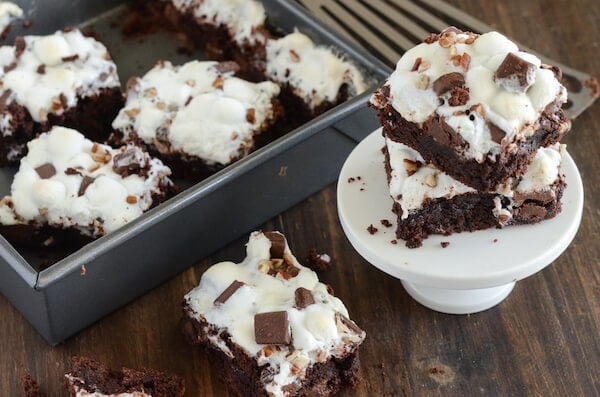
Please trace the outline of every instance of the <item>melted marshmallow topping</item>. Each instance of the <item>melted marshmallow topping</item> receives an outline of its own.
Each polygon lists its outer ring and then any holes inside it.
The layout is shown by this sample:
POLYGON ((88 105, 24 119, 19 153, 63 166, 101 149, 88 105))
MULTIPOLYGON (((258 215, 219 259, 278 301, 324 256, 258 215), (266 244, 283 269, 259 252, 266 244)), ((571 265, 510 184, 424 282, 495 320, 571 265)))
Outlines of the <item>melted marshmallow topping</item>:
POLYGON ((22 17, 23 13, 22 9, 17 5, 11 2, 1 1, 0 4, 0 33, 4 32, 7 28, 14 20, 22 17))
MULTIPOLYGON (((104 45, 90 37, 86 37, 77 29, 69 31, 59 31, 51 35, 43 36, 26 36, 16 39, 15 46, 0 46, 0 96, 4 99, 3 103, 7 105, 14 101, 28 110, 34 121, 45 122, 49 113, 60 115, 67 109, 77 105, 79 98, 97 94, 101 89, 119 87, 120 85, 116 67, 104 45)), ((3 134, 10 134, 4 128, 11 128, 8 120, 11 116, 5 109, 0 115, 3 134)))
MULTIPOLYGON (((469 144, 465 155, 480 161, 491 153, 499 154, 502 142, 506 144, 520 140, 536 131, 541 113, 550 105, 564 103, 568 99, 566 90, 557 79, 553 70, 542 63, 536 56, 519 50, 516 44, 496 31, 478 35, 449 28, 434 38, 416 46, 405 53, 398 62, 395 70, 386 83, 390 90, 389 100, 394 108, 405 119, 420 125, 438 115, 469 144)), ((377 107, 384 106, 375 94, 370 100, 377 107)))
POLYGON ((210 164, 218 163, 226 165, 248 153, 253 146, 253 137, 269 125, 275 117, 273 101, 279 93, 279 87, 271 82, 252 83, 233 76, 235 70, 231 63, 204 62, 192 61, 180 66, 173 66, 170 62, 161 61, 142 78, 136 78, 129 80, 126 104, 113 122, 113 127, 122 132, 127 140, 129 134, 133 132, 147 144, 152 144, 165 154, 173 152, 200 158, 210 164))
POLYGON ((313 109, 324 102, 334 103, 342 86, 348 84, 351 97, 365 91, 367 86, 361 74, 356 67, 338 55, 330 48, 323 46, 318 46, 305 34, 296 31, 279 39, 267 41, 266 50, 267 54, 266 73, 268 78, 283 84, 288 84, 293 88, 295 95, 301 98, 313 109))
POLYGON ((153 194, 160 195, 164 186, 169 186, 171 182, 167 178, 171 172, 160 160, 152 158, 138 147, 131 145, 116 149, 90 141, 76 130, 55 126, 50 132, 44 133, 28 143, 28 154, 22 160, 11 186, 11 196, 4 197, 0 202, 0 223, 5 225, 24 224, 42 225, 47 224, 60 228, 77 228, 82 234, 97 237, 113 231, 138 217, 153 205, 153 194))
POLYGON ((264 232, 252 232, 247 247, 247 256, 241 263, 223 262, 213 265, 203 275, 199 285, 184 297, 192 316, 199 320, 205 319, 211 328, 207 333, 211 343, 231 357, 232 353, 221 336, 225 331, 231 336, 231 340, 256 360, 258 366, 266 367, 271 376, 266 385, 267 392, 274 396, 284 396, 283 386, 302 381, 308 368, 316 363, 327 361, 331 356, 342 357, 357 348, 366 336, 348 317, 347 310, 341 301, 329 293, 325 284, 320 283, 315 272, 299 264, 292 254, 282 234, 270 232, 282 241, 282 258, 275 258, 272 253, 275 243, 264 232), (281 326, 289 337, 287 342, 268 344, 257 342, 256 328, 258 319, 254 315, 273 312, 284 313, 290 323, 281 326), (298 302, 298 290, 304 298, 298 302), (230 293, 223 299, 224 292, 228 288, 230 293), (231 294, 231 285, 236 286, 231 294))
MULTIPOLYGON (((456 196, 467 193, 476 193, 476 190, 465 185, 439 170, 430 164, 426 164, 424 160, 418 152, 407 146, 386 138, 386 145, 390 157, 391 177, 389 184, 390 194, 403 210, 401 218, 406 219, 411 213, 420 209, 427 200, 442 198, 449 199, 456 196)), ((549 191, 554 183, 559 177, 564 146, 557 144, 549 147, 539 149, 524 175, 517 179, 511 179, 504 185, 499 186, 495 193, 507 197, 513 197, 515 193, 528 194, 549 191)))
POLYGON ((253 43, 259 40, 264 40, 264 36, 256 34, 256 29, 263 26, 267 15, 261 2, 250 0, 172 0, 173 5, 181 12, 191 11, 200 23, 213 24, 217 26, 222 25, 228 29, 232 37, 237 43, 242 44, 246 41, 253 43))

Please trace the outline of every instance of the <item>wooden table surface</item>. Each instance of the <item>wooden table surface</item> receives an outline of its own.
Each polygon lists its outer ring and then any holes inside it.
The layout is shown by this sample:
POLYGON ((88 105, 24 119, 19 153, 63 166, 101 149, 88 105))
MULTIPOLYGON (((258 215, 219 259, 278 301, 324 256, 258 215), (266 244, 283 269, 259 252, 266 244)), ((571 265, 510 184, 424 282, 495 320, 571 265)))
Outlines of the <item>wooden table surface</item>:
MULTIPOLYGON (((359 256, 346 239, 337 218, 335 186, 330 186, 263 225, 262 230, 279 230, 285 233, 294 252, 301 258, 313 247, 334 257, 334 265, 320 276, 322 280, 332 285, 337 294, 346 304, 353 319, 367 331, 368 336, 361 349, 361 373, 363 380, 356 389, 342 391, 341 396, 464 395, 496 395, 587 396, 600 395, 600 163, 598 140, 600 128, 600 106, 598 102, 574 121, 572 132, 564 140, 582 175, 585 191, 583 219, 578 233, 570 247, 548 268, 518 283, 510 296, 498 306, 484 312, 470 315, 450 315, 434 312, 414 302, 403 289, 400 281, 377 270, 359 256)), ((242 260, 246 237, 229 245, 173 279, 110 315, 58 346, 50 347, 11 305, 0 295, 0 396, 21 396, 19 378, 25 372, 30 373, 51 396, 63 396, 62 379, 71 355, 87 355, 113 366, 152 367, 177 373, 185 378, 188 396, 227 396, 226 387, 219 379, 208 358, 197 349, 186 345, 179 328, 182 296, 197 284, 202 273, 209 265, 221 260, 242 260)), ((484 2, 476 0, 457 0, 451 2, 520 42, 556 60, 593 75, 600 72, 600 6, 596 0, 517 1, 484 2)))

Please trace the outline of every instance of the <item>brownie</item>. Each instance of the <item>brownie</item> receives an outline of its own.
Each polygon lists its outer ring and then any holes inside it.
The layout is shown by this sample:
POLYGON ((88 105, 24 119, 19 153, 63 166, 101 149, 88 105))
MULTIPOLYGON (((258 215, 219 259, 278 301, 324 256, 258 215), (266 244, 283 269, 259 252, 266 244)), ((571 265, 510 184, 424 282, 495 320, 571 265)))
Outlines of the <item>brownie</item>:
POLYGON ((85 357, 72 357, 71 362, 71 369, 65 376, 65 384, 70 396, 86 396, 91 395, 99 397, 105 396, 118 397, 136 396, 141 397, 176 397, 184 395, 185 387, 184 380, 180 377, 153 369, 137 369, 123 368, 119 370, 114 370, 95 360, 85 357))
POLYGON ((75 130, 63 127, 54 127, 48 132, 42 134, 28 143, 28 154, 22 160, 11 186, 11 193, 0 200, 0 232, 12 242, 32 244, 51 245, 58 240, 68 241, 79 235, 82 243, 109 233, 128 223, 176 192, 176 188, 169 178, 170 169, 135 145, 127 145, 116 149, 91 141, 75 130))
POLYGON ((39 385, 31 375, 26 373, 21 376, 21 384, 23 391, 23 397, 46 397, 46 395, 41 389, 39 385))
POLYGON ((265 77, 278 83, 281 87, 280 100, 286 110, 284 123, 290 128, 294 128, 314 118, 337 105, 367 90, 367 85, 362 74, 353 63, 345 59, 332 48, 314 43, 308 36, 297 30, 280 38, 272 38, 268 40, 266 46, 265 77))
POLYGON ((292 254, 284 236, 277 232, 252 232, 247 245, 247 256, 241 263, 223 262, 213 265, 203 275, 199 285, 185 296, 183 330, 190 343, 203 345, 219 367, 224 380, 233 396, 326 396, 333 395, 346 385, 354 386, 359 380, 359 346, 365 338, 365 332, 349 319, 347 310, 341 301, 333 295, 330 288, 319 281, 316 273, 300 264, 292 254))
POLYGON ((84 36, 78 29, 67 29, 50 35, 16 37, 14 46, 4 46, 0 48, 0 120, 0 165, 15 164, 27 151, 27 142, 41 133, 49 130, 52 126, 59 125, 77 129, 94 141, 105 141, 111 130, 110 123, 124 103, 116 67, 104 45, 93 38, 84 36))
POLYGON ((424 160, 419 153, 407 146, 387 138, 383 151, 385 155, 385 166, 391 195, 394 200, 393 211, 398 217, 396 236, 404 240, 409 248, 421 247, 423 239, 432 234, 446 235, 466 231, 472 231, 512 225, 536 223, 556 216, 561 210, 561 198, 566 185, 564 178, 560 171, 561 160, 564 147, 557 144, 538 150, 526 173, 519 178, 512 178, 494 192, 481 192, 463 184, 424 160))
POLYGON ((391 76, 371 97, 370 106, 376 110, 386 137, 409 146, 418 151, 425 160, 459 181, 482 192, 492 192, 510 178, 523 175, 538 149, 558 142, 571 127, 561 107, 567 98, 566 88, 560 83, 561 75, 557 68, 542 64, 536 56, 519 50, 515 44, 496 31, 479 35, 449 27, 438 35, 433 35, 403 55, 391 76))
POLYGON ((161 61, 141 78, 133 77, 127 83, 127 103, 112 123, 116 133, 109 139, 112 144, 131 142, 145 145, 151 152, 165 161, 174 170, 174 175, 196 181, 201 179, 245 156, 255 148, 255 138, 269 130, 281 111, 277 97, 280 87, 269 81, 254 83, 233 76, 239 67, 235 62, 193 61, 176 67, 167 61, 161 61))

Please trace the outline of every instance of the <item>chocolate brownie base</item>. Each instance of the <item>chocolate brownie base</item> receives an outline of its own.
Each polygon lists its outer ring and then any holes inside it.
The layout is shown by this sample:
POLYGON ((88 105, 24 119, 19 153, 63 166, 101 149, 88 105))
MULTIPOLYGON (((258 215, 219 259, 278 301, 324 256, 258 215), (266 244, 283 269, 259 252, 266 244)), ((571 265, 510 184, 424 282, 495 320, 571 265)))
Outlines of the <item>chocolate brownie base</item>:
POLYGON ((65 385, 71 396, 75 396, 78 391, 85 391, 89 393, 101 393, 105 395, 113 395, 119 393, 128 393, 141 392, 153 397, 174 397, 183 396, 185 389, 184 380, 177 376, 168 374, 152 369, 135 369, 123 368, 119 370, 113 370, 94 360, 83 357, 73 357, 71 361, 72 367, 71 371, 65 375, 65 385))
MULTIPOLYGON (((192 344, 201 344, 215 359, 219 367, 222 378, 233 395, 245 397, 269 396, 264 388, 265 380, 273 377, 269 366, 259 367, 254 359, 248 356, 244 350, 231 341, 228 335, 220 334, 234 357, 229 357, 207 340, 208 336, 204 330, 210 328, 206 322, 202 324, 196 320, 185 315, 182 324, 183 331, 188 341, 192 344)), ((296 396, 330 396, 335 394, 346 385, 353 387, 359 382, 358 370, 360 365, 358 348, 341 359, 331 358, 325 362, 316 364, 307 370, 306 376, 301 383, 293 383, 284 387, 284 391, 291 397, 296 396)), ((185 314, 190 309, 184 308, 185 314)))
MULTIPOLYGON (((377 115, 383 128, 383 134, 390 139, 407 145, 419 152, 425 160, 464 184, 483 192, 493 191, 497 186, 505 182, 508 178, 523 175, 528 165, 534 156, 538 148, 549 146, 559 141, 565 133, 569 130, 570 124, 566 118, 560 104, 550 104, 542 114, 537 131, 523 141, 510 145, 511 153, 503 153, 493 159, 488 156, 481 163, 474 159, 465 158, 458 153, 461 146, 466 144, 453 130, 438 117, 432 119, 424 123, 422 129, 415 123, 405 120, 394 108, 388 100, 386 106, 379 108, 369 105, 377 110, 377 115)), ((382 98, 389 98, 389 86, 383 86, 378 93, 382 98)))
POLYGON ((92 96, 79 98, 77 106, 67 109, 61 114, 48 114, 48 121, 41 123, 35 122, 26 108, 13 102, 6 106, 0 97, 0 111, 4 109, 12 116, 10 123, 13 129, 13 133, 9 135, 0 134, 0 165, 13 165, 18 164, 19 160, 27 154, 27 143, 41 133, 49 130, 53 126, 58 125, 73 128, 82 132, 87 138, 97 142, 105 142, 112 130, 111 123, 125 103, 121 90, 118 88, 103 89, 97 94, 92 96))
MULTIPOLYGON (((396 237, 406 241, 406 247, 415 248, 422 246, 422 241, 432 234, 448 235, 461 232, 481 230, 495 227, 500 228, 504 226, 524 224, 532 224, 555 217, 561 210, 561 200, 566 184, 564 177, 559 177, 549 190, 555 193, 551 198, 539 194, 523 195, 515 198, 512 208, 512 218, 507 220, 503 223, 494 213, 496 198, 500 198, 503 209, 510 205, 509 199, 496 193, 485 193, 477 192, 461 194, 449 199, 444 198, 432 199, 426 201, 420 210, 411 212, 407 218, 402 219, 403 211, 399 203, 394 201, 392 210, 397 216, 396 237)), ((385 156, 385 167, 389 183, 391 169, 389 163, 389 155, 385 146, 382 150, 385 156)))

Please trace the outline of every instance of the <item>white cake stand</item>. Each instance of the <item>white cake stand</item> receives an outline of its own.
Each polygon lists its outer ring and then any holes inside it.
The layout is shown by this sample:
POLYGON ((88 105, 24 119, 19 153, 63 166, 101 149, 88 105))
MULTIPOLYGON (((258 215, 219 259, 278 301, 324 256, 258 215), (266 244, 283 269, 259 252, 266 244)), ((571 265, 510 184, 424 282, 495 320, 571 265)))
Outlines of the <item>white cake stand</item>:
POLYGON ((465 314, 479 312, 495 306, 509 295, 516 282, 539 271, 554 261, 568 246, 577 232, 581 219, 583 204, 583 189, 580 175, 571 157, 565 152, 562 165, 568 186, 562 198, 562 212, 555 218, 533 225, 526 225, 461 233, 448 236, 431 236, 423 242, 423 246, 415 249, 406 248, 403 239, 394 244, 396 219, 391 210, 393 202, 388 192, 381 148, 385 145, 380 130, 376 130, 361 142, 348 157, 340 173, 337 190, 338 211, 341 224, 350 242, 362 257, 381 270, 400 279, 407 292, 417 301, 427 307, 440 312, 455 314, 465 314), (373 234, 366 229, 371 225, 379 230, 373 234), (388 220, 393 225, 385 227, 380 220, 388 220), (444 249, 441 242, 450 242, 444 249))

